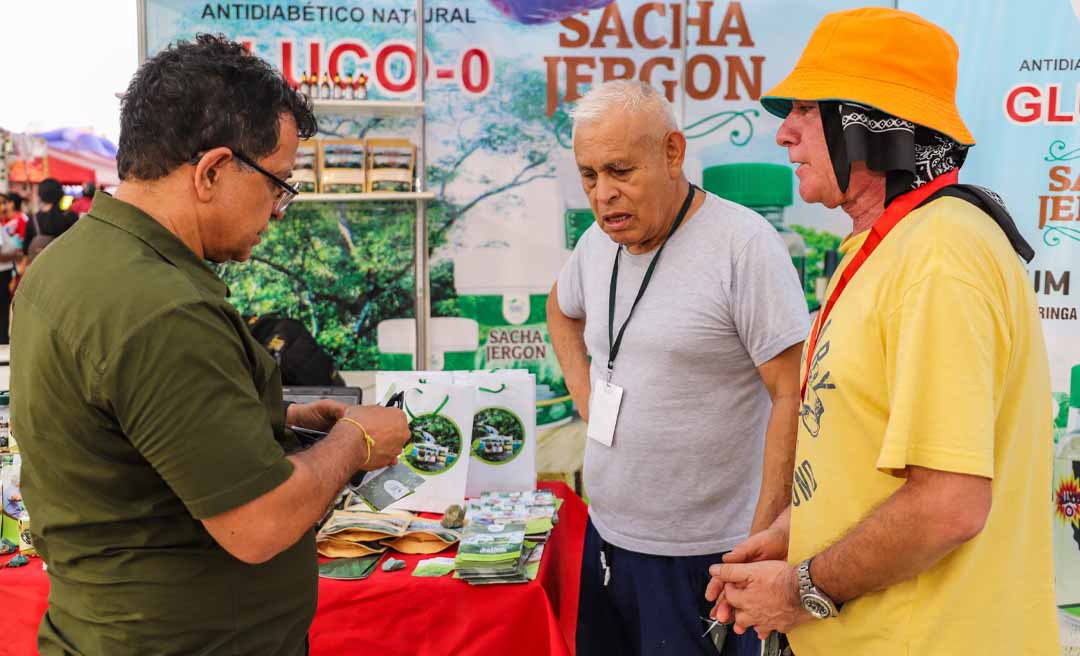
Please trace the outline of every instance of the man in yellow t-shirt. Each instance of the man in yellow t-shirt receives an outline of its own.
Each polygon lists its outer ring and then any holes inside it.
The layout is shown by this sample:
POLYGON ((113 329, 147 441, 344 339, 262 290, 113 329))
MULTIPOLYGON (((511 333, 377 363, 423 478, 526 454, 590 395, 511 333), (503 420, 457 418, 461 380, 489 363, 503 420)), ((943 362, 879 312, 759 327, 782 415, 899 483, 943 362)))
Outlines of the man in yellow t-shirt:
POLYGON ((713 568, 708 598, 717 600, 714 617, 735 623, 735 631, 786 632, 795 656, 870 654, 875 656, 1046 655, 1057 654, 1050 516, 1046 501, 1050 483, 1052 431, 1048 364, 1035 298, 1018 254, 1029 260, 1033 254, 994 195, 982 189, 956 186, 957 172, 974 142, 950 100, 955 96, 957 48, 946 32, 912 13, 877 8, 835 13, 824 18, 792 74, 762 100, 767 109, 785 119, 776 138, 798 165, 799 191, 804 200, 844 209, 854 226, 841 248, 844 255, 804 354, 804 389, 791 506, 770 528, 752 536, 713 568))

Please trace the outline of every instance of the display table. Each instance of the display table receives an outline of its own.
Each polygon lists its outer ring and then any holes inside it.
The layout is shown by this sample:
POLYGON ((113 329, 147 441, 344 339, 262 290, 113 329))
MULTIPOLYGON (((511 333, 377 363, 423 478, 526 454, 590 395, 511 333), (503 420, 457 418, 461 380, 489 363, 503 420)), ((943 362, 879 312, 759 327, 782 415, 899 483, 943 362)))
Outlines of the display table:
MULTIPOLYGON (((525 584, 474 586, 447 576, 435 578, 412 577, 411 572, 416 562, 429 556, 390 554, 407 562, 406 569, 388 573, 378 569, 365 581, 319 580, 319 602, 310 632, 311 656, 462 656, 486 654, 512 654, 516 656, 561 656, 574 654, 581 556, 586 522, 586 506, 565 484, 544 482, 539 484, 564 500, 558 522, 549 540, 536 581, 525 584)), ((36 655, 36 632, 47 605, 48 579, 36 557, 26 567, 0 570, 0 600, 0 654, 36 655)), ((453 549, 432 556, 453 556, 453 549)), ((10 558, 1 557, 0 565, 10 558)))

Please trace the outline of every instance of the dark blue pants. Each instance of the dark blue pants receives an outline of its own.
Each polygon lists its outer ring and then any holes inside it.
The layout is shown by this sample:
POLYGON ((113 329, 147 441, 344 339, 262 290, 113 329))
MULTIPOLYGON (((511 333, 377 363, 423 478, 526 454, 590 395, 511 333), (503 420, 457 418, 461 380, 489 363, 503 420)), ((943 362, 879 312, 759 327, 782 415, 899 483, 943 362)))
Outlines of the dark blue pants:
MULTIPOLYGON (((703 596, 709 579, 708 567, 721 561, 722 553, 699 556, 675 557, 648 555, 622 549, 604 542, 589 519, 583 553, 576 643, 578 656, 717 656, 718 652, 709 637, 702 637, 711 621, 705 621, 712 606, 703 596), (606 586, 601 558, 602 551, 611 574, 606 586)), ((750 631, 741 636, 729 631, 722 656, 759 656, 761 648, 757 635, 750 631)))

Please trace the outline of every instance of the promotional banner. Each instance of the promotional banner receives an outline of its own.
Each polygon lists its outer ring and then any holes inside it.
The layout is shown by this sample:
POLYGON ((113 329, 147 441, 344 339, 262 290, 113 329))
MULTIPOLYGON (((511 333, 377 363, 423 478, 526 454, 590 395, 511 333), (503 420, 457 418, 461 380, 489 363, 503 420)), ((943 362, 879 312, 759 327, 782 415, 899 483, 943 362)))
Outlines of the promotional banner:
MULTIPOLYGON (((762 110, 756 99, 792 67, 809 32, 826 12, 867 4, 853 1, 660 2, 579 0, 519 2, 470 1, 425 3, 425 96, 427 185, 437 198, 427 205, 432 319, 429 325, 430 369, 528 368, 538 379, 537 422, 542 429, 561 426, 576 416, 546 330, 546 297, 580 233, 594 221, 574 165, 567 108, 593 84, 625 76, 646 81, 666 92, 689 138, 688 178, 712 191, 755 207, 780 229, 806 282, 808 302, 816 306, 814 291, 824 251, 837 245, 847 230, 846 217, 801 202, 793 193, 793 177, 785 152, 773 142, 779 121, 762 110), (748 188, 740 166, 768 167, 748 188)), ((256 250, 250 263, 223 267, 235 303, 245 315, 280 313, 303 321, 344 370, 425 368, 414 362, 414 203, 393 201, 297 202, 256 250)), ((414 2, 229 3, 145 0, 147 55, 202 32, 221 33, 242 42, 314 96, 359 97, 355 86, 365 78, 364 100, 416 100, 414 2)), ((420 144, 417 116, 363 105, 323 112, 317 103, 323 158, 302 154, 298 161, 330 165, 329 143, 343 139, 403 138, 420 144)), ((311 191, 314 177, 305 170, 296 174, 311 191)))
POLYGON ((1053 517, 1057 599, 1061 612, 1063 645, 1080 653, 1080 436, 1080 323, 1078 319, 1080 292, 1077 265, 1080 260, 1080 54, 1075 46, 1080 32, 1080 0, 1039 0, 1031 4, 999 0, 977 3, 943 3, 930 0, 900 0, 900 8, 918 13, 946 28, 955 38, 960 50, 958 101, 960 112, 977 140, 962 173, 962 180, 992 189, 1004 199, 1021 232, 1037 253, 1027 268, 1037 297, 1049 354, 1056 416, 1054 477, 1047 510, 1053 517))
MULTIPOLYGON (((804 282, 808 305, 815 308, 823 258, 851 229, 845 214, 799 200, 786 152, 774 143, 779 121, 762 110, 758 98, 792 69, 813 28, 827 12, 875 4, 913 11, 947 28, 960 45, 959 105, 978 142, 969 156, 961 179, 991 188, 1003 197, 1037 256, 1029 267, 1051 355, 1058 460, 1052 497, 1063 627, 1080 627, 1080 590, 1063 581, 1080 582, 1080 455, 1080 386, 1077 307, 1072 268, 1080 255, 1080 65, 1074 44, 1080 29, 1080 0, 986 1, 729 0, 665 2, 585 0, 445 0, 425 4, 425 139, 417 114, 366 107, 319 113, 320 140, 400 138, 425 146, 427 188, 436 196, 427 206, 431 299, 430 362, 414 362, 414 203, 401 201, 297 202, 256 250, 250 263, 224 268, 234 301, 244 314, 280 313, 302 320, 343 370, 528 368, 537 377, 537 424, 542 431, 577 420, 547 333, 545 307, 548 292, 581 233, 593 222, 573 158, 568 110, 592 85, 613 78, 643 79, 668 95, 688 139, 687 176, 710 191, 755 208, 781 232, 804 282)), ((147 54, 200 32, 222 33, 241 41, 315 96, 350 84, 351 94, 371 100, 416 100, 414 2, 381 0, 324 0, 320 3, 144 1, 147 54)))

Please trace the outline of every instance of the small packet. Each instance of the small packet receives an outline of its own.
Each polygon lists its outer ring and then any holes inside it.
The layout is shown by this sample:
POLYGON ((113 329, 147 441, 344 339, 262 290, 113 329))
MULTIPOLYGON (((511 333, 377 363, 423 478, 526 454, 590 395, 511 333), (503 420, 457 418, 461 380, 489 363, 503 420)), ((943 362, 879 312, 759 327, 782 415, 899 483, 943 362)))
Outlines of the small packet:
POLYGON ((416 473, 400 462, 380 470, 366 478, 362 484, 353 489, 353 494, 373 510, 380 511, 401 499, 413 494, 425 481, 424 477, 416 473))
POLYGON ((446 557, 436 557, 419 561, 413 571, 411 576, 424 577, 436 577, 443 576, 454 570, 455 565, 454 558, 446 557))
POLYGON ((317 540, 317 553, 329 558, 353 558, 374 555, 380 555, 386 551, 386 547, 375 543, 357 543, 330 537, 317 540))
POLYGON ((374 570, 381 556, 377 555, 371 555, 362 557, 343 558, 324 563, 319 566, 319 577, 341 580, 361 580, 368 577, 374 570))

